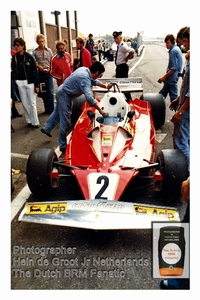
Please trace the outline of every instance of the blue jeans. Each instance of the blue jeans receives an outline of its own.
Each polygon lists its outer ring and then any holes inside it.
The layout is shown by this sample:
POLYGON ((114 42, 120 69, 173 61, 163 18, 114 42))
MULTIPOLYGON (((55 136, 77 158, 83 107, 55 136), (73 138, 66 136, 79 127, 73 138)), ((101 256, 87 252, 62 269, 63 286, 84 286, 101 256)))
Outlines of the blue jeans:
POLYGON ((168 280, 167 278, 169 289, 176 289, 181 290, 179 289, 189 290, 190 288, 190 280, 186 278, 187 279, 177 278, 169 278, 168 280))
POLYGON ((44 127, 45 132, 49 133, 50 134, 52 129, 59 123, 59 118, 58 105, 56 105, 53 112, 51 114, 47 120, 47 121, 44 127))
POLYGON ((174 123, 173 141, 175 150, 176 149, 178 149, 182 151, 186 158, 188 169, 189 175, 190 173, 190 115, 189 110, 183 114, 179 123, 175 124, 174 123))
POLYGON ((189 223, 190 221, 190 213, 189 202, 186 206, 186 208, 184 216, 182 220, 182 222, 184 222, 189 223))
POLYGON ((69 95, 64 92, 61 87, 63 86, 61 85, 58 89, 56 94, 57 102, 58 109, 60 122, 59 137, 59 144, 60 148, 66 148, 66 138, 68 131, 70 128, 71 121, 72 107, 72 101, 69 95))
POLYGON ((165 82, 163 88, 158 92, 161 94, 166 98, 169 93, 170 100, 171 102, 178 97, 178 86, 176 82, 172 83, 168 84, 170 83, 165 82))

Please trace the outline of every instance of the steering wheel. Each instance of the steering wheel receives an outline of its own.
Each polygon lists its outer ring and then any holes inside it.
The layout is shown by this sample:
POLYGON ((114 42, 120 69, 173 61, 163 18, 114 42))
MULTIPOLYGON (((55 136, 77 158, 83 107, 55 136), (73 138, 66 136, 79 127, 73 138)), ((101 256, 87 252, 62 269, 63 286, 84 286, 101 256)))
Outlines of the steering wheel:
MULTIPOLYGON (((116 91, 120 92, 120 90, 118 84, 114 82, 110 82, 114 85, 112 86, 114 89, 114 93, 118 92, 116 91)), ((110 90, 109 88, 108 91, 110 90)))

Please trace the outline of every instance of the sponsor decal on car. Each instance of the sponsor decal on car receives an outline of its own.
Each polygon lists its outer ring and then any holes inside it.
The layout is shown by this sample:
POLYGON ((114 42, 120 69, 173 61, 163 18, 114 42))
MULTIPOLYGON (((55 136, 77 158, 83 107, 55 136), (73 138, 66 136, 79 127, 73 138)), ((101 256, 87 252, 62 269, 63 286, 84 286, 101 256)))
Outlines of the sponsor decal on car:
POLYGON ((103 135, 102 138, 102 146, 111 146, 112 144, 112 139, 113 141, 112 135, 103 135))
POLYGON ((131 135, 132 137, 134 134, 134 129, 129 125, 131 124, 127 124, 125 127, 125 131, 126 129, 131 135))
POLYGON ((90 201, 86 201, 83 203, 78 203, 78 202, 73 204, 72 207, 73 210, 88 211, 101 211, 118 212, 124 212, 122 211, 126 208, 125 207, 122 203, 115 202, 117 201, 113 201, 113 203, 103 203, 105 202, 93 203, 91 205, 90 201))
POLYGON ((156 216, 166 218, 166 217, 171 220, 175 220, 177 219, 176 214, 176 210, 172 209, 159 208, 155 207, 140 206, 134 205, 133 208, 133 214, 137 215, 156 216))
POLYGON ((100 132, 109 133, 116 132, 117 131, 117 127, 116 126, 112 126, 106 125, 108 126, 100 127, 100 132))
POLYGON ((43 204, 35 204, 37 205, 29 204, 27 207, 26 214, 32 215, 33 214, 59 214, 66 213, 67 211, 67 203, 57 204, 53 203, 47 203, 43 204))

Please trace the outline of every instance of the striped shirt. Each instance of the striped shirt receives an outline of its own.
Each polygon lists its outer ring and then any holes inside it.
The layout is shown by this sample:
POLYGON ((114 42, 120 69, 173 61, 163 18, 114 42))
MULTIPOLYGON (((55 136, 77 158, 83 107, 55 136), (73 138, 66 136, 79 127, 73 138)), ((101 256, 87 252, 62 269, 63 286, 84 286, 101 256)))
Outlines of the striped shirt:
POLYGON ((50 66, 50 62, 51 58, 53 55, 52 50, 49 48, 45 47, 44 50, 45 51, 40 51, 39 47, 38 47, 33 51, 33 55, 36 61, 36 64, 46 68, 49 68, 50 66))

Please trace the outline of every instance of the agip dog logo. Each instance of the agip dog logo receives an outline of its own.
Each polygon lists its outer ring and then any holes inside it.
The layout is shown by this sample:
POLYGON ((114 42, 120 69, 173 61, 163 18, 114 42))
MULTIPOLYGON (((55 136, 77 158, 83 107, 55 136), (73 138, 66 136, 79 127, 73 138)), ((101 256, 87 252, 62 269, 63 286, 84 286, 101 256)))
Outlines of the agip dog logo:
POLYGON ((167 209, 154 207, 140 206, 134 205, 133 208, 133 212, 135 215, 139 215, 150 216, 168 218, 169 220, 173 220, 173 221, 177 219, 176 214, 176 210, 172 209, 167 209))
POLYGON ((67 203, 47 203, 43 204, 29 204, 27 208, 26 214, 31 215, 36 214, 34 215, 43 214, 59 214, 66 213, 67 211, 67 203))

